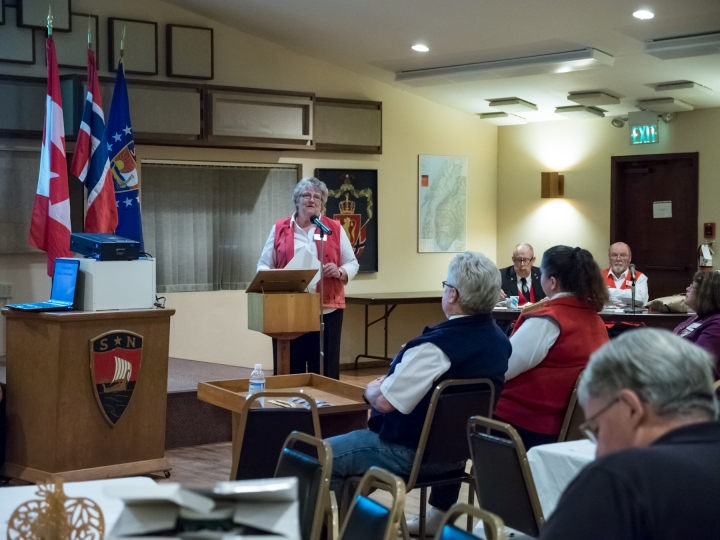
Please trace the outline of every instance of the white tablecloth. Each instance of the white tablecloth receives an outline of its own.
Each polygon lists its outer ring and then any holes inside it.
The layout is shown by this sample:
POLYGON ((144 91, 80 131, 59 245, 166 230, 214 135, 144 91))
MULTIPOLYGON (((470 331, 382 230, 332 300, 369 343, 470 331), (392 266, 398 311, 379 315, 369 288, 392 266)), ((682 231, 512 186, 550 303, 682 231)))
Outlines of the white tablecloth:
POLYGON ((567 486, 584 467, 595 459, 595 445, 588 440, 582 440, 537 446, 526 452, 542 508, 546 520, 554 510, 561 495, 567 486))
MULTIPOLYGON (((151 478, 145 477, 127 478, 64 483, 64 491, 68 497, 83 497, 92 499, 98 504, 103 513, 106 533, 112 529, 124 507, 124 503, 120 499, 106 497, 103 492, 105 486, 118 486, 137 487, 154 486, 155 482, 151 478)), ((26 501, 39 498, 36 494, 38 489, 36 485, 0 488, 0 538, 4 539, 7 535, 7 527, 10 516, 19 505, 26 501)))

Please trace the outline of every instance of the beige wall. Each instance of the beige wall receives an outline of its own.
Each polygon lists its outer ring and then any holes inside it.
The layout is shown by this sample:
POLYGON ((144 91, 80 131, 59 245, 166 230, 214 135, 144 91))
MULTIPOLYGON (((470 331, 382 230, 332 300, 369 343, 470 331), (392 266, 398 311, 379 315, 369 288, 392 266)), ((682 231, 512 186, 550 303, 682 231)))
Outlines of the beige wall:
MULTIPOLYGON (((520 242, 529 242, 534 246, 538 262, 544 250, 559 243, 590 249, 601 266, 607 265, 607 249, 610 237, 610 192, 611 156, 689 152, 699 152, 699 210, 698 239, 702 238, 702 222, 720 222, 720 109, 716 108, 678 114, 676 120, 669 124, 660 123, 660 144, 630 146, 628 127, 619 129, 612 126, 610 120, 560 121, 498 128, 498 265, 509 265, 513 246, 520 242), (565 173, 565 199, 540 199, 540 175, 541 171, 557 171, 565 173)), ((720 267, 717 256, 714 267, 720 267)))
MULTIPOLYGON (((496 182, 497 128, 472 115, 462 113, 386 85, 296 53, 161 2, 129 0, 114 4, 74 0, 73 10, 101 14, 101 71, 106 71, 106 17, 113 16, 151 20, 161 23, 159 46, 160 71, 164 73, 164 23, 171 23, 215 27, 215 84, 314 92, 325 97, 365 99, 383 101, 383 154, 375 156, 312 153, 137 147, 137 158, 277 162, 302 164, 304 176, 312 174, 315 168, 378 168, 379 273, 360 276, 347 287, 348 293, 438 290, 452 255, 417 253, 417 154, 468 156, 468 249, 481 251, 494 258, 496 247, 496 182)), ((248 366, 258 361, 271 366, 270 339, 247 330, 245 293, 241 292, 171 293, 166 306, 177 309, 171 329, 171 356, 248 366)), ((44 274, 44 256, 0 255, 0 282, 11 281, 17 291, 13 301, 42 300, 49 292, 49 280, 44 274)), ((391 353, 427 325, 443 319, 438 305, 400 308, 393 314, 391 330, 391 353)), ((356 306, 347 309, 341 361, 351 361, 362 348, 362 309, 356 306)), ((45 76, 43 60, 35 66, 1 66, 0 73, 45 76)), ((373 330, 373 353, 381 353, 381 328, 378 324, 373 330)), ((39 55, 45 49, 38 40, 39 55)))

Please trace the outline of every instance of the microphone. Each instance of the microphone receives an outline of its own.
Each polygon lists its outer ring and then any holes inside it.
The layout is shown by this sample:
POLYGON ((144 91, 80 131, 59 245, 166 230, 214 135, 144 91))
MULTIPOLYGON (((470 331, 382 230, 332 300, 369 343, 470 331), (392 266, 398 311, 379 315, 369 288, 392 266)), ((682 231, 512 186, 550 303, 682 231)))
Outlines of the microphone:
POLYGON ((324 234, 328 235, 332 235, 332 230, 323 223, 322 222, 318 216, 314 215, 310 218, 311 223, 313 223, 317 227, 322 230, 324 234))
POLYGON ((630 272, 632 281, 635 281, 636 279, 636 271, 635 266, 634 264, 630 264, 629 267, 630 272))

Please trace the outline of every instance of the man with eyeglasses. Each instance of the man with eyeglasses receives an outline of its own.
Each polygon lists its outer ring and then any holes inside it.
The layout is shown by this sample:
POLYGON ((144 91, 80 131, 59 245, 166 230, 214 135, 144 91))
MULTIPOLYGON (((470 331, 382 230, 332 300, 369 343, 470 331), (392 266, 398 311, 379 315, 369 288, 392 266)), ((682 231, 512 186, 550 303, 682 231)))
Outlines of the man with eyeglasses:
MULTIPOLYGON (((622 242, 616 242, 609 247, 609 268, 603 269, 602 274, 606 281, 611 302, 616 305, 629 306, 632 302, 632 277, 629 269, 632 259, 632 253, 630 247, 622 242)), ((636 287, 635 306, 644 306, 648 300, 648 279, 646 275, 636 270, 635 273, 636 287)))
POLYGON ((512 296, 518 296, 518 305, 521 306, 527 303, 534 303, 545 298, 545 294, 540 283, 540 268, 533 266, 535 259, 533 247, 528 244, 520 244, 515 247, 512 256, 512 266, 500 269, 501 279, 501 299, 512 296))
MULTIPOLYGON (((409 341, 394 359, 387 374, 369 383, 365 391, 365 399, 372 407, 368 428, 327 439, 332 448, 333 466, 330 487, 340 497, 345 480, 353 476, 361 476, 372 466, 378 466, 405 477, 409 476, 434 388, 445 380, 488 378, 493 383, 496 401, 501 393, 511 351, 510 341, 494 323, 491 313, 500 294, 500 278, 497 267, 481 253, 467 252, 455 257, 449 265, 447 279, 443 284, 442 308, 447 320, 431 328, 426 328, 421 335, 409 341)), ((457 501, 460 487, 460 483, 433 487, 429 499, 430 508, 427 514, 426 533, 431 536, 435 534, 446 511, 457 501)), ((420 475, 438 475, 465 469, 465 462, 423 464, 420 475)), ((407 523, 410 534, 417 535, 419 531, 419 515, 407 523)))
POLYGON ((579 400, 587 419, 581 428, 597 445, 597 460, 585 468, 565 490, 555 511, 541 531, 541 540, 618 540, 720 538, 720 425, 717 421, 718 406, 713 389, 713 358, 708 352, 664 330, 643 328, 624 333, 595 352, 582 375, 578 391, 579 400))

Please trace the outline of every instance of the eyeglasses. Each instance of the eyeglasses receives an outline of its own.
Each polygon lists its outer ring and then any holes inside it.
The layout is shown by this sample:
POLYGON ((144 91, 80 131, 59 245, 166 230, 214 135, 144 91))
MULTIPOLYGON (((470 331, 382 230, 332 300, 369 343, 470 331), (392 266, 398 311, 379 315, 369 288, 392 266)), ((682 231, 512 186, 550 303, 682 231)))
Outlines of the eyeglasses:
POLYGON ((612 259, 628 259, 630 255, 626 254, 610 254, 609 258, 612 259))
POLYGON ((321 195, 308 193, 301 194, 301 198, 307 200, 313 199, 319 201, 323 200, 322 199, 321 195))
POLYGON ((527 264, 534 260, 535 260, 534 256, 533 258, 512 258, 512 261, 515 263, 523 264, 527 264))
POLYGON ((618 396, 599 411, 579 426, 579 428, 588 438, 591 442, 596 443, 599 431, 599 426, 595 422, 600 416, 611 408, 615 404, 621 400, 618 396))
POLYGON ((455 289, 457 292, 457 288, 451 284, 450 284, 446 281, 442 281, 442 284, 443 288, 449 287, 455 289))

